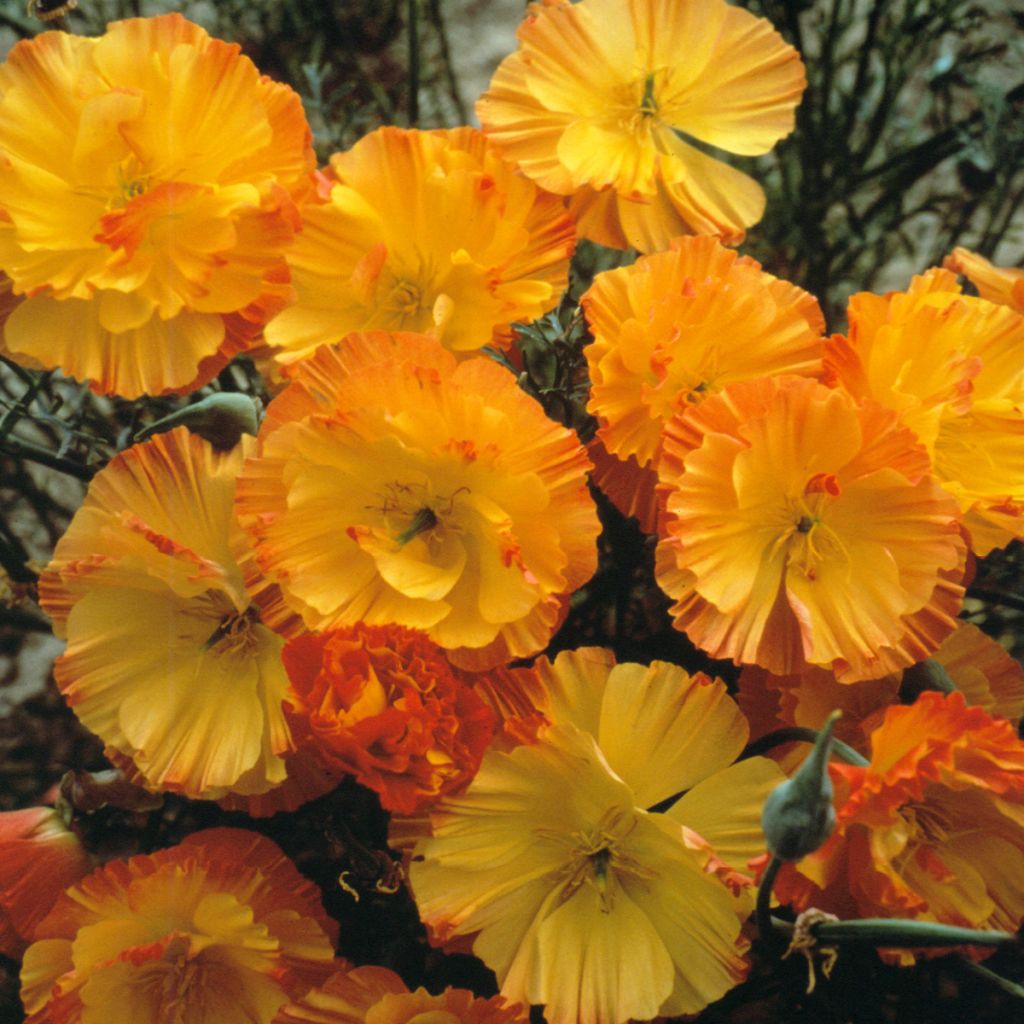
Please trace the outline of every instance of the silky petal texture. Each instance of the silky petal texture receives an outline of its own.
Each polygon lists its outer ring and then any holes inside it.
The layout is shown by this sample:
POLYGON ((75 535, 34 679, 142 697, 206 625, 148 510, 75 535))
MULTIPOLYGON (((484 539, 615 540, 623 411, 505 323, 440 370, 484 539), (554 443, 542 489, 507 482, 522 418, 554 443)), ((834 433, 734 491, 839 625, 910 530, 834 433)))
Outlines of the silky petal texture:
POLYGON ((535 320, 556 304, 567 283, 567 266, 575 245, 575 230, 561 202, 519 175, 478 132, 465 128, 428 132, 385 127, 370 134, 348 151, 331 157, 331 192, 325 205, 306 208, 304 228, 287 255, 298 300, 269 324, 265 333, 280 363, 287 365, 312 354, 319 345, 338 341, 351 332, 372 329, 417 331, 436 336, 449 350, 466 354, 489 344, 502 349, 512 343, 511 322, 535 320))
POLYGON ((185 1018, 209 1024, 270 1024, 276 1009, 330 974, 337 927, 323 912, 316 888, 302 877, 272 842, 254 833, 233 829, 213 829, 191 835, 179 846, 124 861, 114 861, 85 878, 59 899, 38 930, 39 940, 27 951, 22 976, 22 997, 33 1024, 59 1019, 98 1023, 116 1009, 131 1007, 139 1024, 163 1019, 167 998, 180 998, 185 1018))
POLYGON ((761 270, 758 263, 721 246, 714 237, 703 236, 674 240, 672 250, 640 258, 633 266, 599 273, 581 301, 595 340, 585 351, 593 383, 588 409, 601 423, 598 436, 607 450, 623 459, 633 455, 642 466, 655 462, 660 452, 662 431, 667 418, 735 381, 785 373, 815 376, 821 372, 824 322, 818 303, 806 292, 761 270))
POLYGON ((508 373, 487 359, 458 362, 431 338, 375 332, 349 336, 341 346, 321 349, 315 357, 296 366, 291 386, 271 405, 261 432, 260 456, 250 461, 238 483, 238 518, 255 540, 257 561, 312 630, 363 622, 420 628, 456 656, 463 652, 480 655, 481 667, 534 653, 544 645, 564 614, 564 596, 580 587, 594 570, 598 521, 584 481, 590 464, 573 436, 547 419, 540 406, 523 394, 508 373))
POLYGON ((662 588, 677 601, 672 610, 677 625, 709 653, 784 674, 815 664, 830 668, 845 681, 873 678, 923 659, 955 628, 965 554, 954 503, 927 473, 927 454, 895 417, 872 403, 857 404, 845 394, 799 378, 781 377, 735 384, 668 422, 659 470, 668 513, 657 555, 656 575, 662 588))
POLYGON ((982 556, 1024 535, 1024 412, 1024 367, 1019 356, 1024 344, 1024 315, 1011 306, 962 295, 953 273, 936 269, 914 279, 907 291, 878 296, 862 293, 852 297, 849 305, 850 337, 835 336, 826 349, 825 378, 846 388, 860 398, 869 397, 897 411, 929 449, 937 479, 959 502, 974 553, 982 556))
POLYGON ((706 870, 709 854, 686 844, 682 829, 636 808, 631 790, 614 774, 591 737, 570 725, 543 726, 535 743, 487 755, 475 780, 463 795, 446 799, 431 816, 432 836, 418 843, 410 867, 410 881, 424 920, 436 938, 476 933, 473 950, 497 973, 504 996, 545 1004, 545 1017, 553 1023, 617 1024, 632 1017, 651 1016, 671 996, 693 1013, 728 990, 743 976, 739 923, 745 911, 724 883, 706 870))
POLYGON ((1024 314, 1024 269, 1017 267, 998 267, 982 256, 962 247, 957 247, 944 261, 944 268, 963 275, 976 287, 981 298, 994 303, 1009 306, 1019 312, 1024 314))
POLYGON ((871 738, 871 762, 867 767, 833 766, 837 787, 837 830, 821 849, 780 874, 778 894, 798 907, 813 904, 826 909, 839 906, 860 916, 905 916, 971 927, 1016 930, 1024 916, 1024 887, 1006 865, 1019 861, 1024 843, 1024 816, 1019 807, 1024 784, 1024 747, 1009 722, 990 719, 981 708, 967 708, 961 694, 943 695, 923 693, 912 706, 891 706, 871 738))
POLYGON ((736 242, 763 211, 764 195, 752 180, 680 140, 676 132, 730 152, 748 155, 764 153, 793 129, 793 111, 806 84, 800 58, 764 20, 717 0, 681 5, 662 0, 633 0, 628 5, 604 0, 585 0, 576 4, 532 4, 518 33, 519 49, 502 62, 476 107, 483 129, 528 176, 550 191, 571 196, 582 234, 606 245, 662 250, 679 231, 715 233, 736 242))
POLYGON ((235 556, 243 542, 232 517, 235 479, 255 440, 250 438, 230 453, 218 454, 204 441, 180 428, 120 454, 92 481, 85 500, 40 579, 40 602, 69 646, 54 668, 58 685, 79 717, 145 786, 216 799, 231 793, 256 796, 286 782, 286 759, 294 747, 282 705, 289 684, 279 657, 283 640, 259 622, 251 601, 267 584, 245 579, 235 556), (233 714, 223 717, 224 700, 229 701, 233 714))
POLYGON ((382 967, 358 967, 337 971, 321 986, 308 993, 300 1000, 281 1008, 272 1024, 361 1024, 368 1019, 381 1024, 511 1024, 524 1019, 523 1008, 517 1005, 507 1005, 500 996, 487 999, 477 998, 467 989, 449 988, 439 995, 430 995, 422 987, 411 993, 396 973, 382 967))
POLYGON ((5 328, 7 349, 17 358, 87 379, 95 391, 135 397, 145 393, 189 392, 211 379, 289 296, 284 251, 298 227, 297 202, 310 197, 315 159, 301 105, 292 89, 263 79, 237 46, 211 39, 201 28, 174 14, 112 23, 103 37, 65 39, 48 32, 15 48, 0 71, 0 123, 5 159, 0 171, 0 267, 12 278, 15 295, 26 295, 25 309, 5 328))

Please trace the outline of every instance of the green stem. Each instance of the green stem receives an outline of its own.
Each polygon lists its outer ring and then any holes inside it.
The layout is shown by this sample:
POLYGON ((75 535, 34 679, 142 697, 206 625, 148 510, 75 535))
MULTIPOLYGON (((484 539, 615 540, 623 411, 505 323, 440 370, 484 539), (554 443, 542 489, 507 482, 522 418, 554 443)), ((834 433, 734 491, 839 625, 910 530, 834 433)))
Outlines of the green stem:
MULTIPOLYGON (((775 730, 748 744, 737 760, 742 760, 761 755, 777 746, 791 742, 802 742, 815 743, 818 734, 816 730, 797 726, 791 726, 775 730)), ((838 739, 833 739, 833 751, 838 758, 849 764, 863 767, 868 765, 869 761, 853 748, 838 739)))
POLYGON ((0 451, 13 457, 35 462, 84 481, 90 481, 95 474, 95 470, 68 459, 56 455, 40 447, 25 441, 10 437, 0 439, 0 451))
POLYGON ((780 858, 773 856, 768 865, 761 879, 758 889, 755 914, 759 937, 764 944, 775 943, 784 929, 779 929, 777 920, 772 918, 771 911, 771 904, 772 888, 783 863, 780 858))

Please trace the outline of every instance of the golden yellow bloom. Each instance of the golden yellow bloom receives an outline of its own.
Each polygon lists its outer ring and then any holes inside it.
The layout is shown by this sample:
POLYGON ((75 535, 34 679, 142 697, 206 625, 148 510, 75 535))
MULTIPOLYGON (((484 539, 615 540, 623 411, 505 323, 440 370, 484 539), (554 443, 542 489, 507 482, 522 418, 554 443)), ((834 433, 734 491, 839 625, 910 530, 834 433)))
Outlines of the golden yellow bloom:
POLYGON ((661 587, 674 599, 675 624, 711 655, 759 665, 776 674, 788 674, 811 664, 830 668, 843 681, 874 678, 925 658, 955 628, 965 556, 955 503, 930 475, 926 451, 893 412, 804 378, 779 377, 735 384, 668 422, 659 473, 666 490, 667 510, 664 538, 658 546, 656 576, 661 587))
POLYGON ((368 1021, 378 1024, 514 1024, 525 1020, 522 1006, 507 1005, 502 997, 476 998, 467 989, 449 988, 439 995, 431 995, 422 987, 411 993, 396 973, 384 968, 371 966, 340 970, 302 999, 283 1008, 275 1018, 273 1024, 364 1024, 368 1021))
POLYGON ((520 48, 502 62, 476 108, 484 130, 521 169, 547 191, 570 196, 581 234, 603 244, 648 252, 665 248, 672 237, 686 233, 713 233, 730 242, 741 242, 745 229, 763 216, 764 192, 751 178, 706 154, 686 139, 741 155, 764 154, 793 129, 793 112, 806 84, 800 56, 765 21, 720 0, 627 0, 550 0, 532 5, 518 32, 520 48))
POLYGON ((303 230, 287 253, 298 301, 273 320, 265 333, 283 364, 311 355, 320 344, 336 342, 352 331, 369 329, 404 330, 431 334, 456 353, 471 352, 489 344, 504 348, 511 342, 510 322, 534 320, 556 305, 567 281, 568 260, 575 246, 575 229, 559 198, 544 193, 502 159, 479 131, 467 128, 428 132, 385 127, 363 138, 350 151, 332 156, 326 205, 305 207, 303 230))
POLYGON ((437 941, 473 935, 473 951, 495 971, 505 998, 543 1004, 550 1024, 603 1024, 696 1012, 740 981, 745 970, 740 924, 752 907, 746 881, 735 869, 764 850, 758 819, 763 798, 783 777, 765 758, 731 765, 747 739, 746 723, 721 682, 662 663, 617 665, 608 651, 582 648, 506 680, 519 694, 504 694, 493 680, 499 704, 535 706, 546 718, 533 739, 506 752, 492 748, 466 792, 445 798, 430 814, 430 836, 417 843, 408 872, 420 913, 437 941), (688 790, 664 815, 644 809, 688 790))
POLYGON ((5 342, 9 352, 89 381, 97 391, 135 397, 143 393, 186 392, 204 384, 259 333, 260 325, 290 296, 283 252, 298 225, 295 200, 310 190, 315 159, 299 98, 291 89, 263 78, 236 45, 219 42, 177 14, 113 23, 99 39, 52 31, 15 46, 0 72, 0 268, 13 280, 15 294, 26 296, 6 321, 5 342))
MULTIPOLYGON (((799 288, 762 271, 757 262, 722 246, 711 236, 674 239, 670 250, 639 258, 632 266, 599 273, 581 301, 595 341, 585 349, 593 386, 588 408, 599 420, 598 438, 606 450, 623 462, 632 457, 652 475, 660 450, 663 425, 671 415, 699 402, 735 381, 782 373, 815 375, 821 372, 824 320, 817 300, 799 288)), ((641 524, 653 533, 653 524, 647 515, 641 524)))
POLYGON ((289 684, 280 656, 283 639, 261 623, 253 600, 266 584, 254 577, 248 587, 238 560, 244 557, 243 535, 232 519, 233 485, 254 438, 227 454, 217 453, 205 442, 181 428, 119 454, 95 479, 40 581, 40 601, 69 647, 55 665, 56 682, 79 718, 105 742, 118 763, 128 760, 149 788, 174 790, 194 797, 219 798, 231 793, 253 798, 284 783, 291 738, 281 705, 289 684))
POLYGON ((1024 269, 1017 267, 997 267, 980 255, 962 247, 957 247, 944 261, 944 265, 947 269, 965 276, 977 289, 981 298, 997 304, 1009 306, 1020 313, 1024 313, 1024 269))
POLYGON ((312 630, 322 630, 363 621, 371 625, 398 624, 422 630, 464 664, 496 664, 543 649, 567 609, 567 596, 585 582, 595 569, 598 520, 585 483, 589 463, 575 436, 548 419, 540 406, 517 387, 514 377, 488 358, 458 361, 436 341, 425 336, 373 333, 354 335, 295 366, 291 385, 271 404, 261 430, 259 455, 247 463, 238 485, 238 515, 255 542, 257 561, 312 630))
POLYGON ((849 303, 850 336, 835 336, 826 347, 826 375, 859 398, 870 398, 897 411, 928 448, 936 477, 959 502, 974 553, 983 555, 1024 535, 1024 316, 1011 308, 963 295, 952 272, 936 269, 914 279, 907 291, 881 296, 860 292, 849 303))
POLYGON ((27 1024, 50 1024, 107 1020, 138 1024, 270 1024, 281 1005, 303 994, 331 973, 337 926, 324 914, 317 891, 270 840, 248 831, 221 828, 195 833, 178 846, 123 861, 112 861, 67 890, 37 929, 35 943, 27 950, 22 971, 22 996, 28 1015, 27 1024))

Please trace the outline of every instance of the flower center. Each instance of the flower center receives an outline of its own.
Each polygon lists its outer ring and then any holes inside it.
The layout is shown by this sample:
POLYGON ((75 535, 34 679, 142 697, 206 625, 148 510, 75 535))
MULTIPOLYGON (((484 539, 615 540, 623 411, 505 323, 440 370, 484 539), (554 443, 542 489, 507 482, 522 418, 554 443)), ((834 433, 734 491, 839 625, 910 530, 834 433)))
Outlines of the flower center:
POLYGON ((251 605, 241 613, 233 609, 222 617, 219 624, 203 645, 205 650, 211 650, 220 655, 248 654, 257 646, 257 639, 254 628, 259 622, 259 613, 255 605, 251 605))
POLYGON ((468 487, 460 487, 449 495, 436 494, 427 484, 408 484, 393 481, 387 485, 380 504, 368 507, 383 514, 384 530, 401 548, 417 537, 438 534, 445 529, 458 529, 455 513, 459 496, 470 491, 468 487))
POLYGON ((799 498, 787 497, 781 515, 783 527, 769 550, 769 557, 774 558, 783 547, 787 548, 787 568, 800 572, 809 580, 816 580, 819 566, 824 562, 849 562, 849 554, 839 535, 826 521, 828 506, 842 491, 834 475, 821 473, 811 476, 799 498))
POLYGON ((421 289, 417 284, 400 279, 395 285, 383 303, 384 307, 395 312, 402 317, 411 317, 420 312, 422 296, 421 289))
POLYGON ((652 72, 647 75, 644 81, 644 87, 639 110, 640 114, 645 117, 655 116, 658 110, 658 104, 654 94, 655 74, 652 72))

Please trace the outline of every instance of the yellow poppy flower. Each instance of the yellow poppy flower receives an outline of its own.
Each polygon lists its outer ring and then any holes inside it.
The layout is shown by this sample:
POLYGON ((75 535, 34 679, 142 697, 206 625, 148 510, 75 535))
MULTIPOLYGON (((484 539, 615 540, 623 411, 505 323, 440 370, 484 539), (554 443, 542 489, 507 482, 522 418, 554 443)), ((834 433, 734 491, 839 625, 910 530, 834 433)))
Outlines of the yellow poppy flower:
POLYGON ((794 127, 794 110, 807 83, 798 53, 783 41, 767 21, 719 0, 582 0, 533 3, 518 33, 520 48, 502 62, 476 109, 485 132, 543 189, 569 197, 581 234, 603 244, 648 252, 665 248, 672 237, 685 233, 717 234, 728 242, 741 242, 746 228, 761 219, 765 202, 763 190, 752 179, 702 151, 705 145, 741 155, 764 154, 794 127))

